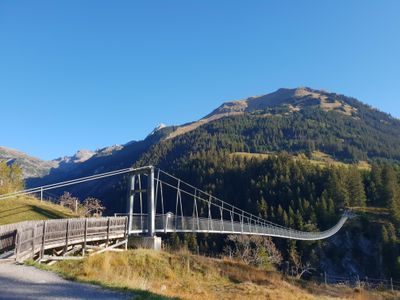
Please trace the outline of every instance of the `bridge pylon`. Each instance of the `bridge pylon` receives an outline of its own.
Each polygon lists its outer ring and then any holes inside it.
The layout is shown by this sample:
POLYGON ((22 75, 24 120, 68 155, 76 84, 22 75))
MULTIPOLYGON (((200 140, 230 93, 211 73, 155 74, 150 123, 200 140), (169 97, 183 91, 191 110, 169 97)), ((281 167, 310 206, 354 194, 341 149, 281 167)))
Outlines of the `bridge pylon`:
POLYGON ((147 177, 147 199, 148 217, 147 222, 148 220, 148 236, 152 237, 155 236, 155 215, 156 217, 155 202, 154 181, 154 167, 150 165, 147 171, 148 172, 147 177))
POLYGON ((149 248, 157 250, 161 250, 161 238, 155 235, 156 229, 155 225, 156 213, 155 201, 154 166, 148 166, 136 170, 129 174, 128 203, 127 211, 128 213, 128 233, 131 237, 131 244, 137 247, 145 248, 149 248), (139 194, 140 207, 141 211, 143 208, 143 196, 145 193, 147 200, 147 209, 146 218, 143 218, 143 210, 141 213, 140 225, 144 232, 147 231, 145 236, 133 236, 132 232, 134 204, 135 194, 139 194), (142 188, 142 174, 147 178, 147 189, 142 188))

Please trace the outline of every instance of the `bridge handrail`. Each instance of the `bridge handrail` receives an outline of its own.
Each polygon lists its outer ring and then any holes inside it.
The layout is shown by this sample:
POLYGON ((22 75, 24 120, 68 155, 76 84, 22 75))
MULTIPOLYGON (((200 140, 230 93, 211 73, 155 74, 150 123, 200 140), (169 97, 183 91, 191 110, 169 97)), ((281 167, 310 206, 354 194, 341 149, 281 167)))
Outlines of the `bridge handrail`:
MULTIPOLYGON (((127 223, 127 217, 102 217, 98 218, 81 218, 61 219, 34 221, 28 221, 7 225, 0 226, 0 237, 7 234, 13 230, 18 233, 12 248, 15 252, 16 261, 22 261, 26 259, 31 258, 38 254, 43 257, 44 250, 53 248, 68 247, 68 245, 83 243, 89 241, 104 240, 108 242, 109 239, 120 238, 126 237, 128 232, 127 223)), ((0 247, 0 253, 3 251, 0 247)))
MULTIPOLYGON (((234 234, 238 233, 243 234, 249 234, 287 238, 299 240, 319 240, 327 238, 335 234, 341 229, 348 218, 346 212, 334 226, 324 231, 316 232, 310 232, 294 230, 272 226, 262 226, 249 223, 243 224, 229 220, 212 219, 213 228, 208 227, 210 221, 208 218, 194 217, 180 216, 176 217, 170 214, 156 214, 156 232, 190 232, 197 233, 202 232, 226 234, 234 234), (200 224, 202 224, 204 228, 200 228, 200 224), (236 230, 233 228, 241 228, 240 230, 236 230)), ((131 232, 142 233, 147 233, 146 223, 148 214, 132 214, 133 219, 131 232)))
MULTIPOLYGON (((283 228, 287 228, 283 226, 269 221, 250 213, 243 210, 216 197, 189 184, 185 182, 180 180, 180 184, 185 184, 192 188, 193 188, 211 198, 215 200, 220 201, 224 205, 220 205, 213 202, 213 205, 218 207, 227 212, 231 212, 237 216, 242 217, 248 218, 252 220, 256 220, 261 223, 265 225, 269 224, 278 227, 283 228)), ((207 203, 210 201, 198 195, 194 196, 200 200, 207 203)), ((178 188, 169 183, 162 181, 162 184, 170 187, 175 189, 178 188)), ((180 191, 188 195, 193 196, 191 193, 181 188, 180 191)), ((160 171, 177 180, 179 180, 178 178, 165 172, 161 170, 160 171)), ((156 181, 159 181, 159 179, 155 178, 156 181)))

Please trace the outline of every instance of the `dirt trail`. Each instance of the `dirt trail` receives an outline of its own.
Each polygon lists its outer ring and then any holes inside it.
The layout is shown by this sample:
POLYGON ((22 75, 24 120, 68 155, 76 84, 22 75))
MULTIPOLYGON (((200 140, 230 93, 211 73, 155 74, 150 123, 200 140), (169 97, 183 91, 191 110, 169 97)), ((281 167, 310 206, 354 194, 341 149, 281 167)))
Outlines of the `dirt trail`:
POLYGON ((2 263, 0 266, 0 299, 132 299, 133 295, 129 293, 123 293, 107 290, 97 286, 68 281, 53 273, 45 271, 32 267, 12 264, 10 263, 2 263))

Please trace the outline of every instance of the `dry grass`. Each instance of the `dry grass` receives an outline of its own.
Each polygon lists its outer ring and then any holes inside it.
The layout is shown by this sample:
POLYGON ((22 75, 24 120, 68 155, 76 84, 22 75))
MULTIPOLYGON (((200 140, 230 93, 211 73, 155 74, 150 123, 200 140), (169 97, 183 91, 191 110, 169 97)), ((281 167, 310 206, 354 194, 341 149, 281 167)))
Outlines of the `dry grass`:
POLYGON ((59 205, 58 205, 44 201, 42 202, 34 197, 28 196, 20 196, 20 197, 5 199, 0 202, 0 225, 9 224, 23 221, 34 220, 54 219, 61 218, 67 218, 76 217, 76 215, 69 210, 59 205))
POLYGON ((230 112, 226 113, 222 113, 203 118, 197 121, 190 123, 186 125, 179 126, 176 130, 172 132, 168 135, 167 139, 171 139, 184 134, 188 132, 192 131, 205 124, 215 121, 224 117, 231 116, 240 115, 244 113, 242 112, 230 112))
MULTIPOLYGON (((318 151, 314 151, 311 158, 310 162, 314 164, 326 165, 343 166, 349 166, 349 164, 346 164, 338 161, 333 158, 329 155, 325 153, 318 151)), ((357 163, 357 167, 361 170, 368 170, 372 167, 365 161, 361 161, 357 163)))
MULTIPOLYGON (((221 260, 192 255, 186 252, 175 253, 159 252, 148 250, 139 249, 120 253, 110 253, 89 257, 82 261, 64 261, 47 268, 60 273, 69 278, 81 281, 96 283, 109 287, 127 289, 134 292, 147 291, 151 296, 145 296, 149 299, 167 297, 186 299, 276 299, 288 300, 301 299, 307 300, 326 299, 375 299, 373 294, 360 291, 355 291, 349 288, 337 288, 333 287, 329 289, 316 285, 303 287, 298 283, 291 283, 283 279, 279 272, 268 272, 226 259, 221 260)), ((391 299, 389 298, 375 298, 379 299, 391 299)))
MULTIPOLYGON (((329 155, 325 153, 318 151, 314 151, 312 154, 311 159, 307 158, 304 154, 292 155, 293 159, 300 161, 307 161, 312 164, 322 167, 332 166, 341 167, 347 167, 351 165, 336 160, 329 155)), ((272 153, 258 153, 238 152, 229 154, 232 156, 238 156, 248 158, 262 159, 266 159, 277 154, 272 153)), ((361 170, 370 170, 371 166, 365 161, 360 161, 356 166, 361 170)))

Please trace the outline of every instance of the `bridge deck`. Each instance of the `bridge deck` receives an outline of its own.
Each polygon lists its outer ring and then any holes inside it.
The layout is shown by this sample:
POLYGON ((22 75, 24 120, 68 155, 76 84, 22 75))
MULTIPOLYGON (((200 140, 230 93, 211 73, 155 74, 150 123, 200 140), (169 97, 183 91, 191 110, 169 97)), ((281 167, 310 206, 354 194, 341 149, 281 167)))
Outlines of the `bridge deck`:
POLYGON ((16 261, 22 261, 37 256, 42 257, 45 250, 60 248, 68 249, 68 246, 79 244, 86 245, 86 243, 104 241, 107 243, 117 239, 127 238, 127 217, 111 217, 109 218, 66 219, 55 220, 23 222, 2 227, 0 225, 0 236, 8 237, 7 243, 3 243, 5 251, 14 249, 16 261), (11 233, 17 233, 16 236, 11 233))
MULTIPOLYGON (((319 232, 305 232, 272 225, 257 225, 252 222, 235 222, 230 220, 187 217, 178 217, 167 215, 157 215, 155 222, 156 227, 155 231, 159 233, 182 232, 207 233, 226 234, 245 234, 287 238, 298 240, 319 240, 328 238, 338 232, 342 227, 348 218, 348 214, 344 214, 335 226, 325 231, 319 232)), ((147 215, 136 215, 132 217, 132 226, 129 233, 147 233, 147 215)))

